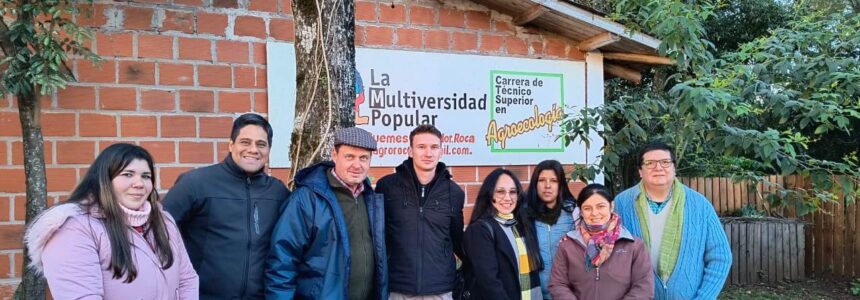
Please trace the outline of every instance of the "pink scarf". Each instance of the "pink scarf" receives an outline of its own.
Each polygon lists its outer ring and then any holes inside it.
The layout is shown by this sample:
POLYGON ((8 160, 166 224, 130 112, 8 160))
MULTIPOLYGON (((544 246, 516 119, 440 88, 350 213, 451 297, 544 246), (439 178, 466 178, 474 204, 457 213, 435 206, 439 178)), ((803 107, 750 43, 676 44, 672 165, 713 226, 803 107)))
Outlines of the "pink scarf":
POLYGON ((612 213, 609 221, 602 228, 595 231, 589 231, 584 220, 580 221, 577 227, 586 244, 586 270, 601 266, 610 256, 613 250, 615 244, 620 234, 621 226, 618 226, 621 219, 616 213, 612 213))

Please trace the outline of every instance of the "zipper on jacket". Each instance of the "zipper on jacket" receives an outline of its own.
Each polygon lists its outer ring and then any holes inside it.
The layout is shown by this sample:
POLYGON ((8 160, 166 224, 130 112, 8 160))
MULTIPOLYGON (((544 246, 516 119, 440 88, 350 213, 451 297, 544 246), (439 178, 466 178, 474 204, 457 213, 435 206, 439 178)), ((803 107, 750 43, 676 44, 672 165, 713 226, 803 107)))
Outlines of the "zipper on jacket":
MULTIPOLYGON (((250 256, 252 248, 252 234, 250 226, 246 223, 247 228, 247 251, 244 260, 243 278, 242 282, 241 291, 241 298, 245 298, 249 273, 249 264, 250 256)), ((251 177, 245 177, 246 185, 246 203, 247 201, 246 210, 247 214, 251 214, 251 194, 250 190, 251 182, 251 177)))
POLYGON ((596 270, 596 276, 595 281, 599 281, 600 279, 600 267, 597 267, 596 270))
POLYGON ((253 216, 255 233, 259 236, 261 233, 260 234, 259 219, 259 215, 258 206, 256 201, 254 201, 253 208, 254 208, 253 212, 253 216))

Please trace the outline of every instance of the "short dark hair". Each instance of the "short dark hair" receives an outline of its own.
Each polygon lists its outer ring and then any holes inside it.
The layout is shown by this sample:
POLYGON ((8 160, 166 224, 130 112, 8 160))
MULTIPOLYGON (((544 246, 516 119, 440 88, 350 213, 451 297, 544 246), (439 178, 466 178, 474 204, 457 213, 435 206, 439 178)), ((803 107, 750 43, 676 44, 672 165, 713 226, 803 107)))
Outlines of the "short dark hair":
POLYGON ((428 124, 422 124, 413 129, 410 134, 409 139, 409 145, 411 146, 413 142, 414 136, 419 134, 428 133, 433 135, 439 138, 441 144, 442 137, 442 133, 435 126, 428 124))
POLYGON ((262 127, 267 133, 267 139, 270 146, 272 142, 273 130, 270 124, 266 119, 259 115, 254 113, 247 113, 240 116, 233 122, 230 140, 235 142, 235 141, 239 134, 240 130, 246 126, 250 125, 254 125, 262 127))
POLYGON ((658 150, 669 151, 671 159, 675 163, 676 159, 673 148, 665 143, 659 141, 655 141, 647 144, 643 146, 637 159, 637 164, 640 169, 644 162, 644 155, 649 152, 658 150))
POLYGON ((578 207, 582 207, 582 204, 590 197, 596 194, 601 196, 605 198, 610 203, 614 202, 614 198, 607 188, 603 184, 592 183, 583 188, 580 192, 576 200, 578 207))

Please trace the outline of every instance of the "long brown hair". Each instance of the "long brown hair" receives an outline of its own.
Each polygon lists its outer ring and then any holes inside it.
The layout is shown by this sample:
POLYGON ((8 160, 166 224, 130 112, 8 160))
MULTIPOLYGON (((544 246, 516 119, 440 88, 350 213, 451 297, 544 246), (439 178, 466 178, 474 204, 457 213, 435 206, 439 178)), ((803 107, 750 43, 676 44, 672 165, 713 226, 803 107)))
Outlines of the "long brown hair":
MULTIPOLYGON (((124 143, 118 143, 110 146, 103 150, 92 164, 81 182, 72 193, 68 201, 80 205, 85 211, 92 212, 94 208, 104 216, 103 220, 111 247, 111 255, 109 269, 112 270, 114 279, 125 277, 124 283, 132 282, 137 277, 137 270, 131 252, 131 244, 125 214, 113 192, 112 180, 122 172, 133 160, 140 159, 145 161, 152 172, 150 179, 154 187, 156 181, 152 157, 146 149, 136 145, 124 143)), ((159 257, 163 270, 171 267, 173 263, 173 254, 171 249, 164 219, 158 207, 158 193, 153 190, 147 200, 151 203, 152 210, 147 221, 148 226, 142 235, 147 236, 152 235, 155 241, 154 250, 159 257)))

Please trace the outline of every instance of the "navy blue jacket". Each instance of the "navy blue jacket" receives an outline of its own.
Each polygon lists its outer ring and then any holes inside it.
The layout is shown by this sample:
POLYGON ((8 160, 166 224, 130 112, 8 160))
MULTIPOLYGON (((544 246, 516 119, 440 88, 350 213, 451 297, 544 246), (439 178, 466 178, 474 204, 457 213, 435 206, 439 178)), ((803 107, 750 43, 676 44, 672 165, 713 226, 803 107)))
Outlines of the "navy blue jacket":
POLYGON ((463 215, 462 211, 465 199, 464 191, 453 181, 445 165, 441 162, 437 165, 434 179, 424 191, 419 192, 417 175, 414 170, 412 157, 396 168, 396 173, 384 176, 377 183, 376 192, 385 197, 386 230, 387 250, 389 255, 389 287, 392 292, 415 295, 430 295, 450 292, 454 289, 456 266, 454 254, 462 258, 463 215), (419 193, 423 192, 423 200, 419 193))
POLYGON ((200 299, 264 299, 263 277, 265 260, 269 252, 271 233, 290 192, 280 180, 261 171, 248 176, 228 155, 221 163, 190 171, 181 175, 165 197, 163 206, 173 216, 179 228, 190 259, 200 278, 200 299))
MULTIPOLYGON (((335 165, 327 160, 299 171, 295 178, 297 186, 291 195, 273 233, 271 251, 267 260, 266 277, 266 299, 346 299, 349 291, 348 281, 350 261, 350 251, 347 230, 344 217, 328 181, 326 173, 335 165)), ((383 198, 373 192, 369 180, 365 180, 363 196, 368 210, 375 260, 374 299, 384 300, 388 298, 388 275, 385 244, 383 198)))

